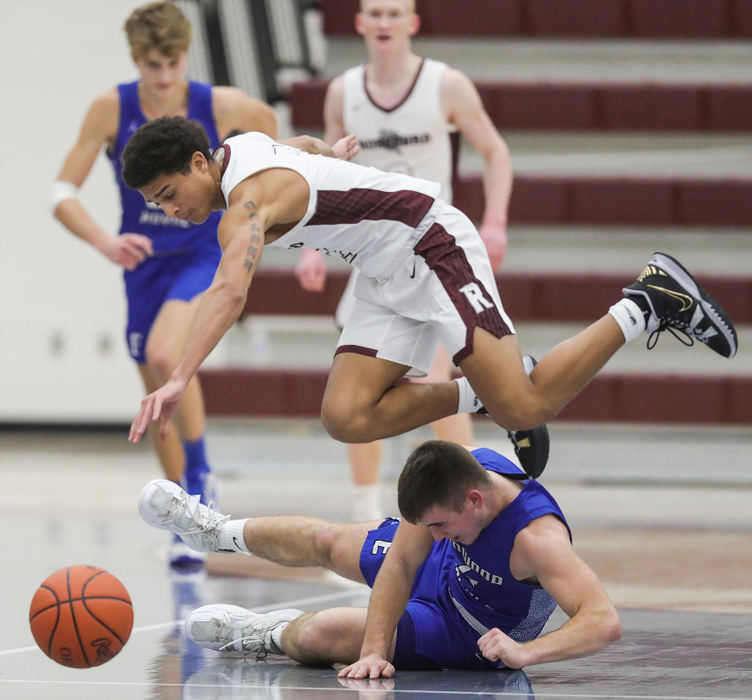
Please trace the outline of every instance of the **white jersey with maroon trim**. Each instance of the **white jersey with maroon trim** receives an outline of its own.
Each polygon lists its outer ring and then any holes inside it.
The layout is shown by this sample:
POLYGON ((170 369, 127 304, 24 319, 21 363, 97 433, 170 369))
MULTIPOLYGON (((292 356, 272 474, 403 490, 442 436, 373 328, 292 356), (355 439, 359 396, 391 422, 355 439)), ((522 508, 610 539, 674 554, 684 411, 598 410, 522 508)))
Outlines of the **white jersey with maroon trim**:
POLYGON ((266 245, 285 248, 311 248, 351 264, 363 274, 370 277, 388 276, 393 265, 429 228, 446 204, 438 198, 439 184, 396 173, 387 173, 334 158, 309 154, 277 142, 262 133, 251 132, 225 140, 222 166, 221 187, 226 201, 238 184, 255 173, 272 168, 290 169, 300 174, 308 183, 310 190, 307 212, 300 222, 277 240, 266 245))
POLYGON ((425 58, 422 63, 412 86, 402 102, 390 109, 385 109, 376 104, 367 91, 365 80, 365 66, 361 65, 344 72, 343 121, 345 131, 356 135, 361 147, 355 162, 390 172, 397 172, 437 181, 441 186, 440 197, 448 202, 452 201, 451 183, 452 151, 449 134, 455 130, 442 114, 440 102, 440 80, 447 67, 445 63, 425 58))

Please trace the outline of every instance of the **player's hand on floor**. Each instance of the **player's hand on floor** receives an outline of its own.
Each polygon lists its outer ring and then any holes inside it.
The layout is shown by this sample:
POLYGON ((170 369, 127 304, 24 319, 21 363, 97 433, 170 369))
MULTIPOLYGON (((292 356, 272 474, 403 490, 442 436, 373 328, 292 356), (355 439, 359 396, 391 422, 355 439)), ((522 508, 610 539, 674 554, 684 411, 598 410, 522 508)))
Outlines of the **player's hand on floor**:
POLYGON ((139 412, 132 422, 129 437, 129 441, 135 444, 139 442, 151 422, 159 420, 160 424, 159 436, 164 440, 167 436, 172 418, 182 398, 186 384, 181 380, 171 379, 163 387, 148 395, 142 400, 139 412))
POLYGON ((395 671, 394 666, 378 654, 370 654, 363 657, 356 662, 342 669, 338 674, 339 678, 361 679, 365 678, 376 679, 380 677, 389 678, 393 676, 395 671))
POLYGON ((152 240, 145 235, 133 233, 125 233, 118 236, 114 236, 101 246, 101 252, 113 262, 122 266, 129 271, 133 270, 142 262, 153 254, 152 240))
POLYGON ((326 266, 322 254, 318 251, 310 249, 303 250, 299 261, 295 268, 295 275, 302 289, 306 291, 317 292, 323 292, 325 286, 326 276, 326 266))
POLYGON ((516 669, 522 668, 525 664, 522 658, 522 645, 501 631, 497 628, 494 628, 479 638, 478 643, 479 648, 483 656, 491 661, 500 661, 509 668, 516 669))
POLYGON ((350 161, 354 156, 358 154, 360 147, 357 141, 357 138, 354 134, 350 134, 341 138, 331 147, 336 157, 350 161))
POLYGON ((393 690, 395 686, 395 682, 393 678, 366 679, 338 678, 339 683, 346 688, 360 691, 358 698, 362 700, 373 695, 374 699, 382 700, 384 696, 384 692, 393 690))

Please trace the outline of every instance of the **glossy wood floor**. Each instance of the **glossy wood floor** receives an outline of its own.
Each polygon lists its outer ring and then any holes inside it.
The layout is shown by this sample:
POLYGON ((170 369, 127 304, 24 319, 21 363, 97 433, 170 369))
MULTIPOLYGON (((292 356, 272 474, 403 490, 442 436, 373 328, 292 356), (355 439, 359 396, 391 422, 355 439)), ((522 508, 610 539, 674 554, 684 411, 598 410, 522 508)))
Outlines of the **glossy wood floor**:
MULTIPOLYGON (((141 486, 158 472, 149 449, 129 447, 121 434, 0 432, 0 474, 3 480, 2 531, 3 572, 0 587, 4 636, 0 648, 0 699, 73 699, 342 698, 514 697, 533 698, 752 698, 752 450, 750 431, 583 426, 552 427, 552 460, 542 480, 561 503, 574 531, 575 546, 600 576, 621 613, 624 639, 590 658, 537 666, 513 673, 400 672, 394 680, 342 684, 331 669, 307 669, 282 658, 229 660, 196 647, 182 636, 179 621, 190 609, 207 602, 231 602, 260 611, 290 606, 312 611, 334 605, 366 605, 367 589, 330 579, 317 569, 287 570, 241 555, 210 559, 205 571, 179 574, 164 562, 168 536, 141 523, 135 505, 141 486), (122 653, 103 667, 74 671, 53 663, 35 646, 28 627, 28 607, 36 586, 54 570, 75 563, 96 564, 120 577, 134 600, 135 630, 122 653)), ((210 429, 210 451, 223 483, 222 509, 235 515, 304 513, 336 519, 349 518, 344 448, 328 439, 314 423, 214 423, 210 429)), ((427 434, 420 432, 391 441, 386 451, 384 504, 393 511, 394 478, 407 451, 427 434)), ((502 450, 504 440, 491 426, 478 429, 479 442, 502 450)), ((550 624, 560 625, 564 618, 558 610, 550 624)))

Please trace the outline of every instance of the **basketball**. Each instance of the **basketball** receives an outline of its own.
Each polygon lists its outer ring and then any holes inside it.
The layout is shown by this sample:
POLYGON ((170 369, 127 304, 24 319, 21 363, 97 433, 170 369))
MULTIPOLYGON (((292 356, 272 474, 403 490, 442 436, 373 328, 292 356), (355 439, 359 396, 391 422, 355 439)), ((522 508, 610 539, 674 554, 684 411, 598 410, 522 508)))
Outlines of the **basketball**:
POLYGON ((129 638, 133 623, 133 613, 131 599, 123 584, 113 575, 99 567, 84 565, 75 565, 58 570, 52 574, 39 586, 31 602, 29 617, 31 632, 37 644, 44 653, 59 664, 75 668, 87 668, 105 663, 120 652, 129 638))

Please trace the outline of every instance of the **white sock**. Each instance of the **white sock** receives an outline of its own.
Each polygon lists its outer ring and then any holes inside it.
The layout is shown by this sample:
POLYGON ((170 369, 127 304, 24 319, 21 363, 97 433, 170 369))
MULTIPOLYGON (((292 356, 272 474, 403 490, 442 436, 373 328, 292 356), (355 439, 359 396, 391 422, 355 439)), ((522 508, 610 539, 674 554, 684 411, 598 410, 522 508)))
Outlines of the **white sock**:
POLYGON ((270 636, 273 644, 277 648, 270 650, 274 653, 285 654, 281 646, 281 638, 282 634, 290 622, 282 622, 271 630, 270 636))
POLYGON ((608 313, 615 319, 625 337, 625 341, 629 342, 640 336, 645 330, 646 324, 643 312, 635 302, 623 297, 620 301, 611 306, 608 313))
POLYGON ((225 550, 233 550, 241 553, 250 554, 244 540, 243 531, 244 526, 247 519, 231 520, 224 524, 218 538, 219 548, 225 550))
POLYGON ((352 521, 357 522, 372 520, 383 519, 383 512, 380 502, 380 487, 379 483, 359 485, 353 484, 351 488, 351 507, 352 521))
POLYGON ((483 406, 467 380, 464 376, 454 379, 458 386, 459 393, 457 414, 467 413, 475 413, 483 406))

